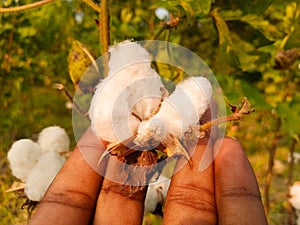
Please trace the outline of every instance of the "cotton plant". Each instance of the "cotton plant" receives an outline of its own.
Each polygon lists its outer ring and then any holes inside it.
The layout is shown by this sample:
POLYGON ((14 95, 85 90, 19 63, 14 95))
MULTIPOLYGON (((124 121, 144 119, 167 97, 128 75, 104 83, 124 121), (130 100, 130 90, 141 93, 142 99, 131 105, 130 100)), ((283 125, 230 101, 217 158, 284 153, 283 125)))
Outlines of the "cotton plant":
POLYGON ((7 155, 13 175, 25 183, 25 188, 24 192, 28 199, 32 201, 39 202, 43 197, 49 186, 65 162, 67 158, 61 154, 67 152, 69 148, 70 141, 68 136, 63 128, 56 126, 51 126, 44 129, 40 133, 37 142, 35 142, 30 139, 21 139, 13 143, 7 155))

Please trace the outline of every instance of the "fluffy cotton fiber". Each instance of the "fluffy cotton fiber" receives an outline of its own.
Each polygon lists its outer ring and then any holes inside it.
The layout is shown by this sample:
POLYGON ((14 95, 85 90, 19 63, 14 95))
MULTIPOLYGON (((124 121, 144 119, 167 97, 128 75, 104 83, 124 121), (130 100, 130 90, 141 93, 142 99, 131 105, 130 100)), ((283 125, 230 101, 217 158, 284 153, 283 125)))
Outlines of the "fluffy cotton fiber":
POLYGON ((158 204, 164 204, 170 184, 171 180, 168 178, 162 175, 161 175, 158 180, 157 182, 149 184, 148 188, 144 205, 144 214, 150 213, 154 212, 158 204))
POLYGON ((138 134, 135 140, 135 143, 142 146, 147 144, 149 139, 153 138, 160 143, 167 133, 174 135, 176 138, 180 138, 190 127, 198 124, 199 120, 209 106, 209 102, 212 95, 212 88, 210 83, 205 77, 192 77, 183 81, 177 85, 175 91, 167 98, 163 102, 159 112, 149 120, 143 121, 138 130, 138 134))
POLYGON ((25 187, 25 193, 28 198, 33 201, 40 201, 43 197, 49 186, 65 162, 66 159, 55 152, 46 152, 42 154, 37 163, 34 167, 30 172, 27 179, 25 187))
POLYGON ((38 142, 41 146, 43 150, 43 152, 49 151, 61 153, 59 152, 65 152, 69 150, 69 146, 70 142, 69 138, 65 130, 62 128, 58 126, 49 126, 51 127, 44 128, 40 133, 38 138, 38 142))
POLYGON ((41 154, 42 150, 40 145, 36 143, 29 139, 22 139, 15 142, 14 142, 9 151, 7 157, 10 163, 10 165, 13 175, 18 178, 25 182, 27 179, 29 171, 33 168, 41 154))
POLYGON ((157 108, 160 103, 160 99, 164 92, 163 85, 159 76, 151 67, 150 62, 150 55, 145 49, 138 44, 133 42, 126 41, 110 48, 109 72, 108 77, 101 81, 96 88, 96 91, 92 99, 89 111, 89 114, 93 131, 104 140, 111 142, 118 142, 131 137, 139 125, 139 120, 147 117, 157 108), (138 117, 133 116, 135 113, 138 117))

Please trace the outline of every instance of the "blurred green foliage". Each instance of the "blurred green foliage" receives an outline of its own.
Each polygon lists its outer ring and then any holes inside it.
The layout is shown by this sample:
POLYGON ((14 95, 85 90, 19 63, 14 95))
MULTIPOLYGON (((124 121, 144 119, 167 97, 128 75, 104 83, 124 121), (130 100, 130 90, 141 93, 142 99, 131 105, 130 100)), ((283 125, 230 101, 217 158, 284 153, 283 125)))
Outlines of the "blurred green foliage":
MULTIPOLYGON (((110 0, 110 30, 111 44, 127 39, 140 40, 152 39, 167 40, 179 44, 193 51, 205 61, 214 73, 226 97, 232 103, 238 102, 246 95, 256 109, 256 113, 252 114, 241 122, 228 125, 227 134, 239 139, 245 148, 253 165, 262 189, 266 170, 269 151, 276 140, 277 157, 285 166, 285 170, 275 177, 271 192, 271 204, 269 216, 270 224, 286 224, 287 212, 286 202, 288 165, 287 158, 292 140, 298 141, 294 150, 299 152, 300 118, 300 83, 299 56, 284 68, 277 67, 291 58, 282 51, 300 48, 300 9, 299 2, 295 0, 236 1, 212 0, 191 1, 187 0, 160 1, 156 0, 144 1, 140 0, 130 1, 110 0), (177 27, 161 30, 165 21, 159 19, 154 12, 159 6, 167 9, 172 16, 179 19, 177 27)), ((53 3, 37 8, 16 13, 0 14, 0 178, 0 218, 1 224, 14 224, 26 221, 26 213, 20 209, 21 204, 14 194, 7 194, 3 192, 12 184, 13 180, 6 157, 7 152, 14 141, 21 138, 31 138, 35 139, 40 130, 47 126, 55 124, 65 128, 75 144, 72 129, 72 113, 65 105, 68 99, 52 87, 54 83, 61 83, 74 93, 74 88, 68 73, 68 56, 73 41, 79 41, 89 48, 94 56, 99 56, 101 48, 99 33, 95 20, 99 19, 99 15, 83 2, 68 0, 53 3)), ((21 1, 5 0, 0 2, 1 7, 10 7, 33 2, 28 0, 21 1)), ((299 179, 300 174, 295 170, 293 180, 299 179)), ((160 219, 149 219, 159 224, 160 219)))

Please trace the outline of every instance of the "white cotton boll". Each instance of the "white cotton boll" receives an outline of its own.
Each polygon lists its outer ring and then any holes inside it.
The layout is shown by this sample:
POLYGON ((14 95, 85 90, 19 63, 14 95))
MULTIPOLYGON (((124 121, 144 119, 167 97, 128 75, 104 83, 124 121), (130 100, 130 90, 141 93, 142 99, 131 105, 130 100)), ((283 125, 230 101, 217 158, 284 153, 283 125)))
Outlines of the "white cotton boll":
MULTIPOLYGON (((179 138, 192 126, 197 125, 201 117, 207 108, 208 108, 210 99, 212 95, 212 88, 210 82, 206 78, 200 77, 194 77, 186 79, 177 85, 175 91, 167 98, 163 101, 160 109, 158 113, 147 122, 150 125, 139 127, 137 137, 134 141, 138 144, 143 145, 150 139, 159 135, 149 136, 149 135, 155 127, 150 126, 151 120, 158 119, 159 121, 163 121, 166 132, 171 134, 177 138, 179 138), (150 130, 144 129, 148 126, 150 130)), ((156 130, 163 130, 161 128, 156 130)))
POLYGON ((105 141, 114 142, 118 142, 132 136, 133 129, 135 128, 132 123, 132 121, 138 120, 132 116, 127 102, 128 98, 128 93, 125 88, 119 85, 112 79, 107 78, 101 82, 97 88, 92 100, 91 105, 89 110, 89 114, 91 119, 92 129, 95 133, 105 141), (131 123, 131 126, 128 124, 131 123))
POLYGON ((37 161, 40 156, 42 150, 40 145, 36 143, 29 139, 22 139, 13 143, 7 155, 13 175, 18 178, 25 182, 28 176, 29 171, 33 168, 37 161))
POLYGON ((101 138, 106 141, 113 142, 119 142, 133 136, 138 127, 140 122, 133 114, 137 115, 141 119, 148 117, 159 106, 161 97, 164 92, 163 85, 159 76, 150 66, 150 57, 148 52, 138 44, 126 41, 110 49, 109 72, 108 76, 97 85, 96 90, 91 102, 89 112, 92 130, 101 138))
POLYGON ((51 127, 44 128, 40 133, 38 138, 38 142, 42 147, 44 152, 49 151, 56 152, 61 153, 59 152, 64 152, 69 150, 69 146, 70 142, 69 138, 65 130, 62 128, 58 126, 49 126, 51 127))
POLYGON ((144 120, 150 117, 153 113, 159 106, 161 102, 161 99, 165 91, 165 90, 160 77, 153 69, 149 68, 147 71, 143 71, 144 75, 148 73, 149 76, 138 80, 131 85, 130 84, 129 91, 128 102, 132 112, 133 112, 140 117, 140 119, 144 120))
POLYGON ((25 193, 28 198, 33 201, 41 201, 45 193, 53 180, 63 165, 65 163, 66 159, 55 152, 44 152, 40 157, 37 163, 34 168, 30 171, 25 187, 25 193))
POLYGON ((134 141, 137 145, 142 146, 146 146, 150 138, 153 139, 152 144, 153 145, 157 145, 161 143, 165 137, 167 132, 167 130, 165 126, 165 121, 164 121, 160 118, 156 116, 151 119, 151 120, 142 121, 139 127, 137 136, 134 141), (156 143, 153 142, 155 139, 156 143))
POLYGON ((139 62, 144 62, 145 64, 146 65, 150 67, 150 56, 147 50, 139 45, 138 43, 129 41, 128 40, 118 44, 115 46, 111 46, 109 50, 110 56, 108 65, 109 67, 109 75, 110 75, 114 73, 120 69, 134 63, 139 62))
POLYGON ((201 77, 191 77, 179 83, 176 88, 181 88, 186 94, 192 103, 195 108, 195 109, 199 116, 199 118, 203 115, 207 108, 208 108, 210 100, 212 96, 212 87, 210 83, 207 78, 201 77))
POLYGON ((295 209, 300 210, 300 183, 297 182, 293 184, 290 188, 290 194, 291 198, 289 198, 289 201, 295 209))
POLYGON ((157 182, 149 184, 148 188, 144 205, 144 214, 150 213, 155 211, 156 208, 159 203, 164 204, 170 184, 171 180, 161 175, 158 180, 157 182))
POLYGON ((294 208, 298 210, 300 210, 300 196, 294 196, 290 198, 289 197, 289 201, 294 208))
POLYGON ((290 195, 292 196, 296 196, 296 195, 300 196, 300 183, 298 182, 297 182, 293 184, 290 189, 290 195))

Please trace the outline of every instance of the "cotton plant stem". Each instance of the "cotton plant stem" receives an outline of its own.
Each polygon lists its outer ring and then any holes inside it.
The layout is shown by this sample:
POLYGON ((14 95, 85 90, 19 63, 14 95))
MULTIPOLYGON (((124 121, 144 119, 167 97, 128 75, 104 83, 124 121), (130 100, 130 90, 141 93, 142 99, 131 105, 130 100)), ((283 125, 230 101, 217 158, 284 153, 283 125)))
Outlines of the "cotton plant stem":
MULTIPOLYGON (((281 138, 281 132, 280 132, 282 124, 281 118, 278 116, 276 120, 276 125, 274 133, 275 133, 269 152, 268 161, 268 166, 266 174, 264 192, 264 205, 266 214, 268 214, 270 210, 270 190, 273 178, 273 171, 275 156, 279 141, 281 138)), ((289 95, 289 88, 288 90, 289 82, 294 79, 293 78, 293 74, 291 70, 286 70, 285 77, 284 75, 285 79, 283 90, 285 90, 282 97, 282 102, 285 103, 288 95, 289 95)))
POLYGON ((108 73, 108 62, 109 58, 107 52, 108 54, 108 50, 110 43, 110 32, 109 34, 110 29, 110 25, 109 6, 109 0, 102 0, 101 2, 100 21, 100 40, 102 48, 102 54, 104 66, 104 78, 108 73))
POLYGON ((200 132, 203 132, 207 130, 213 126, 214 126, 224 123, 232 121, 236 121, 242 119, 243 117, 243 116, 237 113, 238 114, 234 114, 227 116, 215 119, 204 124, 200 126, 200 132))
POLYGON ((37 2, 20 6, 5 8, 0 8, 0 13, 11 13, 16 12, 23 11, 34 8, 39 7, 46 4, 54 2, 56 0, 44 0, 37 2))

